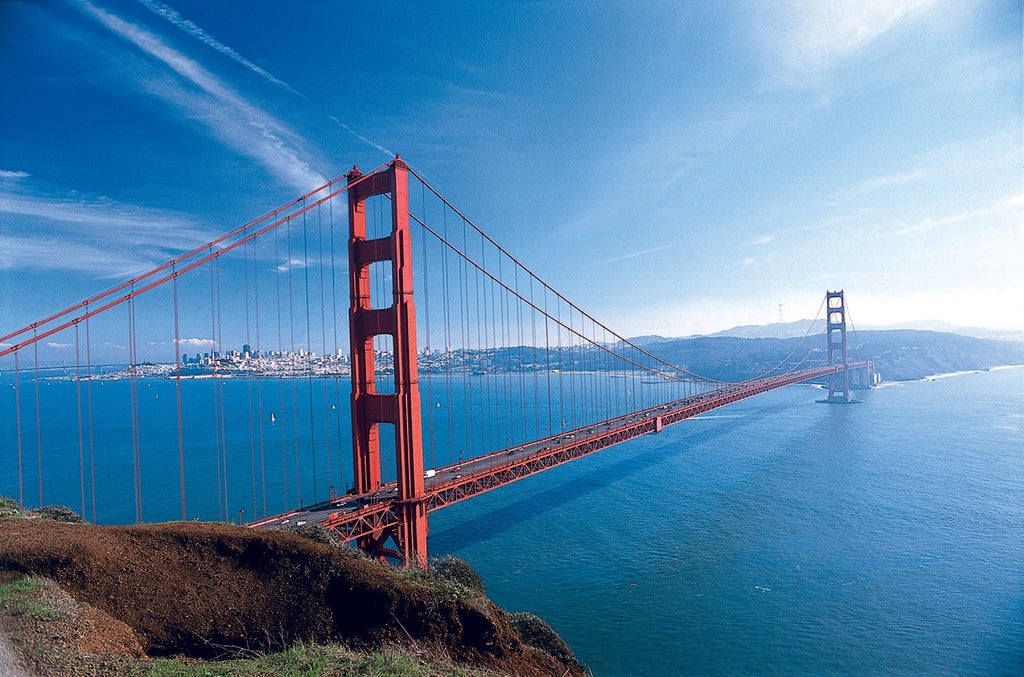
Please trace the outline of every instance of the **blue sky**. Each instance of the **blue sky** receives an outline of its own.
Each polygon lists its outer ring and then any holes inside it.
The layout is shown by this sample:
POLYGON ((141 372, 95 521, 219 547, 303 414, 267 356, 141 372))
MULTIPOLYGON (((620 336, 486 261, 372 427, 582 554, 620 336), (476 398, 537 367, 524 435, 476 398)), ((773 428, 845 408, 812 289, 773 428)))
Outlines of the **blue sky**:
POLYGON ((1021 4, 1015 0, 976 2, 448 2, 328 3, 0 1, 0 329, 14 329, 171 258, 348 170, 354 163, 373 168, 399 153, 453 203, 563 294, 625 335, 684 335, 776 321, 813 317, 826 288, 845 288, 854 322, 863 326, 931 319, 964 325, 1024 329, 1021 4))

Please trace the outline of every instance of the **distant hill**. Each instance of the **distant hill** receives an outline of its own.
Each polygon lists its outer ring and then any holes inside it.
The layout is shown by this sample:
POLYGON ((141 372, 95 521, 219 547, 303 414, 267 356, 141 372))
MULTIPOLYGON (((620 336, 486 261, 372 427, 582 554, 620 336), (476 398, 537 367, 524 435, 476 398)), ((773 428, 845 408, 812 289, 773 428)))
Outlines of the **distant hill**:
MULTIPOLYGON (((874 360, 877 372, 886 380, 913 380, 940 373, 984 369, 1005 365, 1024 364, 1024 341, 1002 341, 970 337, 952 333, 916 330, 867 330, 848 333, 851 361, 874 360)), ((644 336, 631 340, 673 365, 710 378, 732 382, 747 380, 771 372, 778 373, 783 362, 792 358, 781 370, 820 366, 827 363, 823 328, 807 335, 805 323, 797 337, 771 337, 701 336, 686 338, 668 338, 657 336, 644 336)), ((543 370, 558 360, 564 369, 598 370, 619 368, 588 357, 586 351, 576 350, 570 355, 560 348, 549 348, 546 357, 542 349, 511 346, 439 355, 438 359, 420 360, 420 369, 426 373, 443 373, 448 370, 476 373, 495 373, 543 370)))
MULTIPOLYGON (((877 370, 885 380, 913 380, 940 373, 991 368, 996 366, 1024 364, 1024 342, 974 338, 952 333, 915 330, 867 330, 849 334, 851 359, 874 361, 877 370)), ((719 335, 664 340, 646 346, 661 358, 698 374, 726 381, 739 381, 755 377, 772 369, 791 353, 805 355, 813 349, 813 354, 802 366, 813 366, 826 363, 827 355, 821 343, 821 332, 816 332, 804 339, 807 324, 803 323, 799 337, 767 338, 724 336, 719 335)))
POLYGON ((656 345, 668 341, 673 341, 677 339, 655 335, 644 335, 642 336, 633 337, 628 340, 634 344, 640 346, 647 346, 656 345))
MULTIPOLYGON (((851 329, 855 331, 912 330, 949 333, 978 338, 1017 342, 1024 342, 1024 331, 987 329, 976 327, 964 327, 945 322, 933 321, 917 321, 888 326, 879 326, 875 325, 859 326, 851 325, 851 329)), ((765 325, 743 325, 706 335, 713 337, 762 338, 796 338, 804 336, 810 327, 810 334, 820 334, 824 332, 825 320, 805 320, 785 323, 773 323, 765 325)), ((638 338, 643 341, 640 345, 671 340, 658 336, 645 336, 638 338)))
POLYGON ((825 324, 823 320, 817 320, 812 323, 810 320, 800 320, 795 322, 783 323, 773 323, 766 325, 744 325, 706 335, 712 337, 761 338, 798 338, 808 334, 820 334, 824 332, 825 324))

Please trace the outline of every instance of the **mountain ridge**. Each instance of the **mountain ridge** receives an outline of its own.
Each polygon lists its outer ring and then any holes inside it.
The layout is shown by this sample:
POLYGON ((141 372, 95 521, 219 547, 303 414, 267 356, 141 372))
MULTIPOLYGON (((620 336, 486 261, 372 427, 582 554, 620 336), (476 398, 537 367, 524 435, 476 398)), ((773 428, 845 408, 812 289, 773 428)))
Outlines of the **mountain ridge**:
MULTIPOLYGON (((1016 342, 1024 342, 1024 330, 1002 329, 992 329, 980 327, 965 327, 942 321, 911 321, 892 325, 867 325, 859 327, 850 323, 850 331, 883 331, 906 330, 931 331, 954 334, 976 338, 1016 342)), ((760 338, 792 338, 824 332, 825 321, 804 319, 791 322, 780 322, 761 325, 741 325, 708 334, 698 334, 678 338, 717 337, 760 338)), ((674 338, 655 335, 647 335, 629 339, 634 342, 643 341, 639 345, 662 342, 674 338)))
MULTIPOLYGON (((867 330, 848 333, 850 360, 872 360, 883 379, 892 381, 915 380, 942 373, 988 369, 1000 366, 1024 364, 1024 341, 1005 341, 972 337, 953 333, 909 329, 867 330)), ((733 382, 751 379, 778 368, 780 360, 791 354, 809 355, 800 366, 810 367, 826 363, 826 351, 820 343, 823 333, 784 338, 772 337, 702 336, 648 341, 645 346, 670 363, 706 377, 733 382)))

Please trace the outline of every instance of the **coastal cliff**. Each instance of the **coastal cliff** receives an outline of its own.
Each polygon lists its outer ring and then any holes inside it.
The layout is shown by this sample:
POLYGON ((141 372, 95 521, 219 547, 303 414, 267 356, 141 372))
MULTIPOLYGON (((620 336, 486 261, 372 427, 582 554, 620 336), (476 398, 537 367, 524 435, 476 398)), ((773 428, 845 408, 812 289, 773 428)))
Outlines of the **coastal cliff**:
MULTIPOLYGON (((0 633, 27 674, 145 674, 147 661, 160 657, 209 660, 273 655, 303 647, 302 662, 311 650, 325 669, 310 674, 363 674, 346 672, 337 652, 379 657, 382 651, 414 667, 415 671, 377 671, 372 674, 583 675, 571 652, 543 622, 527 614, 509 614, 491 602, 463 576, 444 573, 396 570, 348 550, 292 533, 257 531, 223 524, 172 523, 127 527, 107 527, 59 522, 17 514, 0 520, 0 633), (74 618, 69 632, 51 632, 45 624, 74 618), (40 636, 52 635, 44 648, 32 648, 34 626, 40 636), (549 641, 546 651, 536 646, 538 624, 549 641)), ((285 674, 232 661, 222 674, 285 674)))

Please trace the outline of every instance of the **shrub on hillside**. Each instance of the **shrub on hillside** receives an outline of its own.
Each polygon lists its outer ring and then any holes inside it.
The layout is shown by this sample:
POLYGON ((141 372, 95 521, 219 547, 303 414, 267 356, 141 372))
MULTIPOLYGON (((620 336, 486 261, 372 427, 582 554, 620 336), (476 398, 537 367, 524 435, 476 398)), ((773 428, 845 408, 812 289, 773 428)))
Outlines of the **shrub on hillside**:
POLYGON ((35 516, 52 521, 77 524, 83 524, 87 521, 73 510, 65 506, 59 505, 50 505, 29 511, 29 514, 35 516))
POLYGON ((435 559, 431 563, 431 569, 437 577, 457 584, 479 595, 486 595, 486 589, 483 579, 465 560, 451 555, 446 555, 435 559))
POLYGON ((300 526, 293 527, 288 530, 296 534, 319 543, 339 548, 346 547, 338 534, 332 530, 327 529, 317 524, 307 523, 300 526))
POLYGON ((523 642, 528 645, 545 652, 563 662, 572 665, 578 664, 575 654, 565 641, 561 638, 547 622, 530 612, 514 612, 509 614, 509 620, 523 642))
POLYGON ((17 502, 10 498, 6 497, 0 496, 0 517, 6 517, 15 516, 21 514, 22 512, 17 502))

